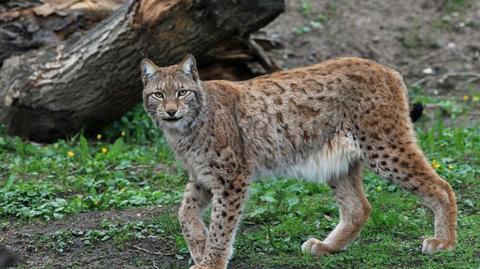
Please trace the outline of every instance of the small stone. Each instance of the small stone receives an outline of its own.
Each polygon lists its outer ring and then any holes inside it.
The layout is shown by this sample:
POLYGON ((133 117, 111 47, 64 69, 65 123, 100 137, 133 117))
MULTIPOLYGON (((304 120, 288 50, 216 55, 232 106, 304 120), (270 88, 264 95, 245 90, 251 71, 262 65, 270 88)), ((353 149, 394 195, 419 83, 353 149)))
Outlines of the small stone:
POLYGON ((433 69, 430 67, 424 69, 421 71, 425 74, 429 75, 434 73, 433 69))

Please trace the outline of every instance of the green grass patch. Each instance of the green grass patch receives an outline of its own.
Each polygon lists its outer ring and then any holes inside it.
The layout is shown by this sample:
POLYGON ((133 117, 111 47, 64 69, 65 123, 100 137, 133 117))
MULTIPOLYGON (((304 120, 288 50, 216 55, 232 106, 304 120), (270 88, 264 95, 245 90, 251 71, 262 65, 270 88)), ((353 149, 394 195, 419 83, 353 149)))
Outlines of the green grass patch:
POLYGON ((96 210, 150 205, 178 203, 181 197, 182 187, 186 181, 185 171, 176 166, 173 156, 161 134, 150 122, 140 106, 89 141, 80 134, 68 140, 61 140, 51 145, 40 145, 5 135, 0 129, 0 178, 5 179, 0 190, 0 216, 10 216, 26 220, 34 218, 58 219, 67 214, 96 210))

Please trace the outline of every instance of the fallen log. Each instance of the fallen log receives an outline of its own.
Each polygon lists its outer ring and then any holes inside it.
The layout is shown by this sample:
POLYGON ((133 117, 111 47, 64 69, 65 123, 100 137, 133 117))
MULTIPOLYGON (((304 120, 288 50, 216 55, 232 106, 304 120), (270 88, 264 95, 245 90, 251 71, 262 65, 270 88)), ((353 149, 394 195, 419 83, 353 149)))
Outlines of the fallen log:
POLYGON ((80 34, 92 28, 96 24, 108 16, 123 3, 127 0, 104 0, 96 2, 81 0, 44 0, 41 2, 38 0, 12 0, 5 2, 0 2, 0 67, 2 66, 3 60, 13 55, 19 55, 29 50, 41 48, 46 45, 52 45, 68 38, 73 34, 80 34))
POLYGON ((0 71, 0 123, 4 124, 10 133, 35 141, 47 142, 73 134, 84 128, 86 133, 93 131, 118 118, 140 101, 141 89, 138 66, 142 57, 150 57, 163 66, 177 62, 186 53, 193 53, 201 59, 202 54, 219 42, 235 35, 244 35, 265 25, 284 10, 284 0, 249 1, 189 0, 131 0, 82 36, 74 35, 62 42, 17 56, 13 56, 5 60, 0 71))

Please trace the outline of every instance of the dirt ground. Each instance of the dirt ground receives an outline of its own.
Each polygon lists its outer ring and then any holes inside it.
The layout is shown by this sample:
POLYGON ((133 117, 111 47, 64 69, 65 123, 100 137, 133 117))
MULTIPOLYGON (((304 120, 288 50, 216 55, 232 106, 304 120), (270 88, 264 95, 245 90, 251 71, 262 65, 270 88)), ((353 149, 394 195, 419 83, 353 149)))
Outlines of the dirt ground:
POLYGON ((168 255, 167 256, 157 255, 138 249, 139 248, 154 252, 169 253, 170 249, 161 239, 147 238, 132 241, 127 244, 131 248, 123 249, 114 246, 111 241, 96 243, 91 246, 86 246, 80 242, 80 238, 75 238, 74 242, 63 253, 45 246, 33 244, 33 239, 39 236, 51 236, 58 231, 67 231, 71 229, 86 231, 90 229, 101 229, 101 222, 106 220, 114 224, 124 224, 136 221, 146 220, 164 213, 175 211, 175 208, 166 209, 161 207, 153 207, 149 208, 133 208, 133 209, 83 213, 71 216, 57 221, 32 223, 18 228, 14 227, 6 230, 4 244, 17 252, 21 258, 21 268, 140 268, 135 262, 140 260, 149 265, 144 268, 154 268, 153 263, 162 268, 180 268, 187 263, 168 255))
MULTIPOLYGON (((266 35, 283 43, 284 48, 268 52, 281 67, 288 68, 313 64, 329 58, 341 56, 359 56, 372 59, 397 69, 405 76, 407 83, 420 85, 429 93, 441 96, 461 96, 468 94, 480 93, 480 1, 466 1, 466 6, 452 7, 447 4, 454 1, 440 0, 411 0, 397 1, 369 0, 363 1, 341 0, 314 1, 288 0, 286 12, 280 16, 271 24, 262 30, 266 35)), ((100 220, 109 219, 115 222, 124 223, 150 217, 163 212, 164 208, 139 208, 126 210, 83 213, 60 220, 46 223, 35 223, 7 230, 2 242, 28 260, 19 264, 26 268, 42 268, 47 265, 52 268, 71 268, 76 264, 83 268, 144 268, 132 263, 132 257, 143 260, 146 268, 184 268, 187 262, 171 256, 160 256, 133 248, 119 249, 106 242, 87 247, 79 244, 70 248, 68 252, 60 253, 50 249, 32 247, 29 238, 41 235, 47 235, 61 229, 91 229, 99 226, 100 220)), ((131 244, 153 251, 168 251, 161 240, 148 238, 131 244)), ((241 267, 241 261, 234 259, 231 268, 241 267)), ((472 117, 478 117, 477 112, 473 112, 472 117)))
POLYGON ((413 0, 397 1, 383 1, 379 0, 357 1, 346 0, 336 1, 308 1, 310 6, 301 5, 306 1, 287 1, 287 11, 264 29, 267 35, 279 39, 286 48, 271 53, 284 69, 317 63, 333 57, 348 56, 356 56, 368 58, 390 66, 400 71, 405 78, 408 85, 417 84, 432 92, 440 95, 451 94, 456 95, 474 90, 480 92, 480 83, 467 87, 466 82, 480 82, 480 1, 467 1, 462 5, 449 5, 450 1, 439 0, 433 1, 417 1, 413 0))

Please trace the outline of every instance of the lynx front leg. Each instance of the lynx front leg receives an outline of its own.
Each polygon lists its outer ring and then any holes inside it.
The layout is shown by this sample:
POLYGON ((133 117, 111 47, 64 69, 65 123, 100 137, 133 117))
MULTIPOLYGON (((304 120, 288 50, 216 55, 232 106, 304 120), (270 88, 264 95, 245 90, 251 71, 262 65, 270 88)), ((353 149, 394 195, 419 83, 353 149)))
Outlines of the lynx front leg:
POLYGON ((205 247, 207 235, 207 231, 205 225, 202 220, 201 214, 208 205, 211 199, 211 193, 206 190, 201 186, 192 182, 187 184, 183 199, 179 212, 179 217, 182 228, 182 232, 187 242, 189 250, 195 263, 198 264, 202 259, 205 247))
POLYGON ((190 268, 192 269, 223 269, 227 268, 228 261, 233 252, 232 247, 237 227, 241 217, 243 207, 245 200, 247 188, 247 181, 237 179, 234 183, 226 184, 224 188, 215 190, 212 201, 212 210, 211 219, 205 251, 201 263, 190 268))
POLYGON ((357 237, 361 229, 368 218, 371 210, 371 206, 366 198, 364 193, 362 180, 361 176, 362 172, 362 166, 358 161, 352 168, 347 176, 330 181, 329 184, 334 192, 335 198, 340 207, 340 222, 324 241, 313 238, 311 238, 302 245, 302 251, 311 253, 316 256, 326 255, 345 248, 353 240, 357 237))

